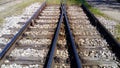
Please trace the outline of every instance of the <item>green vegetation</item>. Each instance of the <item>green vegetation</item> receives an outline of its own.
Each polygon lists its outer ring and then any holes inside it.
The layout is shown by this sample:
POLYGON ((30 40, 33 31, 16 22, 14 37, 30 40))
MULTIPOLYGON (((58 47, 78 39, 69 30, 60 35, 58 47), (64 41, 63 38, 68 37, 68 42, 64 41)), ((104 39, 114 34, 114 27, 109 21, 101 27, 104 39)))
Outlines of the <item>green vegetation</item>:
POLYGON ((13 12, 11 11, 15 12, 14 11, 16 12, 13 14, 12 12, 12 16, 13 15, 20 14, 23 10, 25 8, 33 3, 38 2, 42 2, 42 0, 31 0, 27 1, 27 0, 20 3, 10 7, 14 7, 11 9, 14 9, 10 11, 13 12))
POLYGON ((71 5, 72 4, 80 5, 83 4, 93 13, 97 15, 104 16, 106 16, 98 10, 99 9, 94 8, 90 5, 84 0, 68 0, 67 3, 67 4, 71 5))
POLYGON ((1 16, 0 19, 0 23, 4 22, 4 20, 1 16))
POLYGON ((4 21, 4 18, 7 17, 14 15, 17 15, 22 13, 23 9, 25 9, 25 7, 26 7, 32 4, 32 3, 39 2, 43 2, 45 0, 31 0, 27 1, 29 0, 25 0, 21 2, 8 7, 4 10, 2 11, 0 11, 0 23, 1 25, 4 21))
MULTIPOLYGON (((37 2, 41 2, 46 1, 44 0, 23 0, 22 2, 13 4, 14 5, 11 5, 6 8, 5 9, 5 10, 0 11, 0 25, 4 22, 4 18, 9 17, 13 15, 17 15, 22 13, 23 9, 32 4, 33 3, 37 2)), ((98 9, 94 8, 90 5, 84 0, 65 0, 67 1, 67 5, 79 5, 79 6, 83 3, 90 11, 96 15, 99 15, 109 19, 112 19, 110 18, 99 11, 98 9)), ((62 0, 45 0, 47 1, 48 4, 60 4, 60 1, 62 0)), ((120 25, 119 23, 116 27, 117 38, 120 42, 120 29, 119 31, 120 27, 120 25)), ((11 0, 0 0, 0 3, 6 2, 11 0)), ((119 1, 120 1, 120 0, 117 0, 119 1)))
MULTIPOLYGON (((15 4, 8 6, 10 7, 5 8, 5 10, 1 11, 0 12, 0 25, 3 23, 5 18, 8 17, 12 16, 13 15, 17 15, 22 13, 23 9, 25 9, 25 8, 33 3, 37 2, 41 2, 42 4, 42 2, 46 0, 26 0, 23 0, 22 2, 15 4)), ((47 1, 48 4, 60 4, 60 0, 47 0, 45 1, 47 1)), ((0 3, 2 1, 3 2, 10 1, 8 0, 1 0, 0 3)))
POLYGON ((67 0, 67 4, 70 5, 81 5, 81 4, 80 0, 67 0))
POLYGON ((62 0, 46 0, 48 4, 60 4, 60 1, 62 0))
POLYGON ((116 33, 117 36, 116 37, 119 42, 120 42, 120 24, 117 24, 115 33, 116 33))
MULTIPOLYGON (((113 20, 113 19, 105 15, 98 10, 99 9, 94 8, 90 5, 84 0, 81 0, 81 3, 85 3, 83 4, 88 7, 90 11, 96 15, 99 15, 111 20, 113 20)), ((116 30, 115 31, 116 35, 116 39, 120 42, 120 24, 117 24, 116 28, 115 26, 116 30)))
MULTIPOLYGON (((72 4, 76 5, 80 5, 83 4, 94 14, 100 16, 102 16, 107 19, 114 20, 112 18, 108 17, 109 16, 102 14, 104 13, 99 12, 101 11, 99 10, 98 9, 93 7, 90 5, 84 0, 67 0, 67 4, 70 5, 74 5, 72 4)), ((116 30, 115 31, 116 35, 116 39, 120 42, 120 24, 117 24, 116 28, 115 26, 116 30)))

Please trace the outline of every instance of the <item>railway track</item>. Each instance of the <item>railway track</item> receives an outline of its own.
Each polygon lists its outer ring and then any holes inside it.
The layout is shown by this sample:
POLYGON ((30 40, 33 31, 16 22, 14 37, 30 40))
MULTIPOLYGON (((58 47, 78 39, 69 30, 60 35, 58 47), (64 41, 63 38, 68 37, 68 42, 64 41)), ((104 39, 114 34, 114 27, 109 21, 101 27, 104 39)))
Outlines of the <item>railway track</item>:
POLYGON ((69 6, 67 12, 68 12, 68 16, 70 23, 72 32, 73 32, 74 37, 77 47, 78 47, 77 50, 81 59, 82 59, 82 62, 83 68, 120 68, 117 66, 117 62, 114 52, 113 54, 109 48, 110 45, 107 42, 100 34, 97 30, 96 27, 93 26, 90 22, 88 18, 82 9, 77 6, 69 6), (77 13, 74 13, 75 12, 77 13))
POLYGON ((58 5, 50 5, 44 8, 44 9, 39 15, 37 19, 34 19, 35 23, 34 24, 30 24, 33 26, 29 26, 23 34, 19 41, 14 44, 15 46, 11 49, 10 50, 11 52, 10 53, 5 55, 6 56, 4 62, 3 60, 3 65, 2 63, 1 68, 8 67, 29 67, 27 68, 31 67, 40 68, 44 66, 45 60, 46 57, 49 50, 52 39, 52 37, 54 34, 55 28, 57 27, 58 17, 59 19, 60 9, 59 11, 60 6, 58 5))
POLYGON ((96 20, 89 17, 90 16, 91 16, 89 12, 84 7, 74 6, 67 6, 62 3, 60 4, 62 5, 47 5, 45 1, 40 8, 38 10, 26 23, 21 23, 23 22, 19 23, 24 25, 19 31, 12 39, 5 47, 0 54, 0 64, 1 68, 119 68, 119 51, 115 50, 115 49, 119 48, 119 45, 111 35, 104 28, 103 33, 104 31, 103 35, 100 30, 102 29, 102 25, 99 25, 101 28, 98 27, 96 21, 93 20, 96 20), (110 41, 109 37, 110 38, 112 39, 110 41), (104 36, 108 35, 108 37, 104 36))

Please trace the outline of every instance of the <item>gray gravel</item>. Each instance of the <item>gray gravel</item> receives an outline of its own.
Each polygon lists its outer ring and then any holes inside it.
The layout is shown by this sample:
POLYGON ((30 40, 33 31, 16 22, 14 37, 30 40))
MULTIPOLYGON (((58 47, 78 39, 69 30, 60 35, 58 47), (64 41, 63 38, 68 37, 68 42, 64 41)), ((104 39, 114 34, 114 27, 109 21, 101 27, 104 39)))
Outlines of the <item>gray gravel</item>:
POLYGON ((116 30, 118 30, 116 27, 119 23, 115 21, 107 19, 103 17, 99 17, 101 16, 97 17, 102 24, 109 30, 107 31, 110 31, 113 36, 116 37, 120 34, 117 34, 116 30))
POLYGON ((6 45, 9 41, 10 43, 10 39, 6 39, 1 37, 2 35, 7 34, 11 34, 16 35, 14 34, 18 33, 18 31, 12 30, 9 29, 12 28, 19 28, 20 29, 23 25, 18 24, 18 22, 26 22, 31 16, 31 14, 32 16, 35 11, 36 10, 37 10, 40 5, 41 4, 35 3, 25 9, 23 12, 23 14, 16 16, 9 17, 5 18, 5 22, 0 28, 1 32, 0 30, 0 43, 6 45), (24 15, 30 15, 26 17, 29 17, 26 19, 22 19, 26 16, 24 15))
MULTIPOLYGON (((50 45, 51 43, 51 39, 49 39, 47 37, 43 38, 35 38, 37 39, 31 38, 24 38, 20 39, 18 43, 20 43, 20 45, 25 46, 23 45, 28 45, 28 47, 30 43, 31 47, 33 43, 33 47, 34 46, 38 44, 38 45, 42 47, 39 49, 35 47, 36 48, 30 48, 32 47, 28 48, 16 48, 13 50, 12 51, 9 56, 9 57, 13 57, 17 58, 20 57, 27 58, 25 57, 30 58, 31 58, 31 57, 36 59, 37 58, 41 59, 38 61, 41 61, 39 62, 43 64, 46 56, 48 52, 48 50, 49 50, 47 45, 50 45)), ((50 28, 54 28, 57 26, 52 24, 51 25, 45 24, 47 25, 43 24, 38 24, 34 26, 29 27, 31 28, 29 29, 35 29, 33 28, 38 29, 40 30, 36 31, 38 30, 34 31, 29 31, 24 33, 27 35, 34 35, 32 36, 39 35, 45 35, 52 34, 55 32, 49 31, 49 27, 50 28), (48 28, 48 30, 42 30, 45 28, 43 27, 48 28)), ((42 64, 33 63, 34 64, 36 65, 28 65, 30 64, 26 65, 22 64, 20 66, 19 62, 18 64, 8 64, 6 63, 10 63, 11 59, 10 61, 9 59, 3 62, 6 64, 2 64, 1 68, 5 68, 3 67, 8 68, 42 68, 44 67, 40 66, 42 64)), ((29 13, 31 15, 30 11, 33 12, 32 10, 29 10, 29 8, 33 8, 34 7, 29 7, 27 11, 26 12, 28 11, 28 14, 25 14, 26 16, 23 15, 21 19, 19 20, 23 19, 21 20, 23 21, 29 18, 30 17, 26 17, 27 15, 29 16, 29 13)), ((42 20, 38 22, 42 22, 46 23, 44 22, 49 22, 49 21, 53 23, 55 23, 59 20, 51 20, 45 21, 47 20, 42 20)), ((50 14, 54 14, 54 12, 48 13, 50 12, 44 12, 42 13, 46 13, 50 15, 50 14)), ((61 41, 58 43, 62 43, 61 41)), ((16 61, 15 59, 13 62, 16 61)), ((54 6, 53 10, 55 8, 54 6)), ((36 10, 34 9, 33 9, 34 11, 36 10)), ((48 7, 50 8, 49 5, 48 7)))
MULTIPOLYGON (((97 31, 96 27, 92 26, 89 21, 87 17, 86 19, 87 16, 84 14, 82 13, 84 12, 79 10, 81 9, 75 10, 73 10, 75 8, 73 7, 70 8, 68 7, 69 10, 72 10, 71 12, 69 11, 68 14, 68 15, 72 16, 70 17, 73 21, 75 18, 76 16, 76 21, 77 19, 76 23, 71 22, 73 23, 71 23, 71 27, 75 29, 72 29, 73 33, 74 37, 75 36, 75 40, 78 47, 79 47, 78 51, 80 56, 84 63, 84 59, 87 63, 87 61, 93 62, 91 63, 88 62, 88 64, 98 64, 99 65, 94 68, 96 68, 100 67, 101 68, 118 68, 116 59, 115 54, 110 51, 108 47, 109 45, 106 40, 101 37, 99 32, 97 31), (77 38, 79 37, 75 35, 78 35, 81 37, 77 38), (77 18, 82 18, 78 20, 77 18), (102 64, 106 64, 106 66, 104 65, 102 64), (91 37, 91 38, 88 37, 92 36, 91 37), (76 12, 75 14, 73 13, 76 12), (85 22, 83 21, 86 20, 85 22), (98 37, 93 37, 96 36, 98 37), (74 18, 72 18, 73 16, 74 18), (105 62, 107 63, 104 63, 105 62), (109 63, 110 62, 112 63, 109 63), (111 65, 112 64, 114 65, 111 65)), ((110 23, 106 22, 105 25, 106 23, 107 28, 113 29, 114 28, 112 27, 117 24, 112 22, 110 23), (110 25, 111 25, 113 26, 109 26, 110 25)), ((90 68, 90 66, 88 65, 88 66, 83 67, 85 68, 90 68)), ((107 20, 103 20, 104 22, 107 20)), ((95 65, 90 65, 93 66, 95 65)))
POLYGON ((51 43, 51 39, 36 39, 32 40, 28 39, 23 39, 19 41, 21 44, 50 44, 51 43))
POLYGON ((27 49, 19 49, 15 48, 11 53, 10 56, 15 57, 40 57, 42 59, 45 57, 47 52, 43 49, 44 50, 38 50, 29 48, 27 49))
POLYGON ((4 64, 0 67, 3 68, 44 68, 38 64, 32 65, 27 66, 18 64, 12 64, 10 65, 4 64))
MULTIPOLYGON (((12 28, 19 28, 20 29, 23 25, 18 24, 18 22, 26 22, 31 16, 31 14, 32 16, 34 12, 39 8, 40 4, 36 3, 33 4, 25 9, 23 12, 23 14, 16 16, 9 17, 5 18, 5 22, 0 28, 1 32, 0 33, 0 43, 5 44, 7 44, 10 40, 11 39, 6 39, 2 37, 1 36, 5 34, 11 34, 15 35, 18 31, 12 30, 9 29, 12 28), (26 16, 27 14, 27 18, 26 16)), ((42 52, 43 54, 47 53, 41 50, 39 50, 29 49, 29 48, 25 50, 19 49, 15 49, 11 52, 10 56, 14 56, 14 57, 18 56, 22 56, 23 57, 27 55, 28 56, 40 56, 42 58, 43 57, 42 52), (40 54, 35 54, 38 53, 40 54)), ((27 65, 12 64, 8 65, 10 64, 6 65, 8 64, 3 64, 2 63, 1 68, 39 68, 43 67, 37 64, 33 65, 29 65, 25 66, 27 65)), ((0 47, 0 52, 2 50, 0 47)), ((8 62, 10 61, 5 61, 8 62)))

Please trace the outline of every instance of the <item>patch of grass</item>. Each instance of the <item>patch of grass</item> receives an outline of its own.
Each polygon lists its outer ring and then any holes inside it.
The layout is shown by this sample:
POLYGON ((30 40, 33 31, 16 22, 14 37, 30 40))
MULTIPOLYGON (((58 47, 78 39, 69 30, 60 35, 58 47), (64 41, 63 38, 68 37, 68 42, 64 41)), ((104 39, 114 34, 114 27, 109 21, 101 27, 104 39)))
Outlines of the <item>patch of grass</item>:
POLYGON ((100 13, 100 10, 96 8, 95 8, 88 4, 85 0, 81 0, 81 1, 92 13, 96 15, 105 16, 101 11, 100 13))
POLYGON ((4 20, 1 16, 0 18, 0 22, 1 22, 0 24, 1 26, 3 21, 4 23, 4 20))
MULTIPOLYGON (((101 16, 107 19, 113 20, 115 19, 111 18, 103 13, 101 12, 99 11, 101 10, 99 10, 95 8, 94 8, 86 2, 85 1, 83 2, 85 6, 87 6, 90 11, 94 14, 100 16, 101 16)), ((117 24, 116 28, 115 26, 116 30, 115 31, 116 35, 116 39, 120 42, 120 24, 117 24)))
MULTIPOLYGON (((2 11, 0 11, 0 23, 1 25, 4 21, 4 18, 9 17, 13 15, 18 15, 22 13, 23 12, 23 8, 24 9, 28 6, 36 2, 41 2, 41 3, 45 1, 45 0, 24 0, 23 2, 16 4, 12 6, 10 6, 4 10, 2 11)), ((60 4, 60 0, 46 0, 49 5, 50 4, 60 4)))
POLYGON ((62 0, 46 0, 47 2, 47 4, 60 4, 60 1, 62 0))
POLYGON ((105 16, 104 14, 100 12, 101 11, 95 8, 91 7, 89 9, 92 13, 96 15, 105 16))
POLYGON ((8 15, 13 15, 20 14, 23 10, 25 8, 33 3, 37 2, 41 2, 43 0, 30 0, 28 1, 24 1, 20 3, 13 6, 9 7, 7 11, 6 9, 6 13, 8 15), (8 11, 9 9, 9 12, 7 12, 8 11), (12 9, 10 8, 12 7, 12 9))
POLYGON ((99 11, 101 10, 97 10, 99 9, 93 7, 86 2, 85 1, 85 6, 93 13, 97 15, 99 15, 103 16, 104 14, 99 11))
POLYGON ((70 5, 81 5, 81 4, 80 0, 67 0, 67 4, 70 5))
POLYGON ((99 11, 101 10, 99 10, 95 8, 94 8, 90 5, 84 0, 67 0, 67 4, 70 5, 74 5, 72 4, 76 5, 80 5, 83 4, 94 14, 102 16, 106 16, 104 14, 99 11))
POLYGON ((13 15, 17 15, 22 13, 23 9, 25 9, 25 8, 33 3, 38 2, 43 2, 45 0, 28 0, 30 1, 26 0, 22 2, 14 5, 13 6, 9 6, 9 7, 2 11, 0 11, 0 23, 2 24, 4 22, 4 18, 9 17, 13 15))
POLYGON ((120 42, 120 24, 117 24, 116 27, 116 31, 115 32, 117 36, 116 37, 119 42, 120 42))

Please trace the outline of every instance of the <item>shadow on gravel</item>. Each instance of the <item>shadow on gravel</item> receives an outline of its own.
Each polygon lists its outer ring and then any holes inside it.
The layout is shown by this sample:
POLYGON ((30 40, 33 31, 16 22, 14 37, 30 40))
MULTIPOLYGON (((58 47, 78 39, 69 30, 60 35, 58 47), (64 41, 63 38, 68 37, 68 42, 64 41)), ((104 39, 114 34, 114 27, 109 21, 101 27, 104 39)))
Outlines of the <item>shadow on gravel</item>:
MULTIPOLYGON (((68 34, 66 26, 64 27, 65 29, 65 31, 67 43, 67 47, 69 56, 70 68, 77 68, 76 65, 76 63, 74 62, 76 62, 74 57, 73 54, 74 56, 73 52, 70 42, 70 38, 68 34)), ((65 23, 64 22, 64 24, 65 24, 65 23)))

